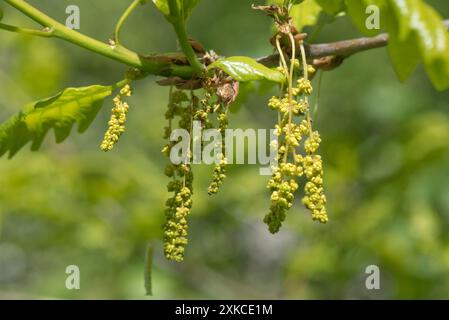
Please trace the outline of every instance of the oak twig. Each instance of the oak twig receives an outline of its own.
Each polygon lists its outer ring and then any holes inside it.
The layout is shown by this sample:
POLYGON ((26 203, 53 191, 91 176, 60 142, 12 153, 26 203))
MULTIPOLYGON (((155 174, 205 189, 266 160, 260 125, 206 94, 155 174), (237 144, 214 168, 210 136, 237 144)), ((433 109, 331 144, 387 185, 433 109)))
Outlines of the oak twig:
POLYGON ((193 70, 194 75, 199 75, 203 69, 202 65, 199 61, 189 41, 186 30, 185 25, 184 17, 181 16, 182 12, 178 6, 178 2, 175 0, 168 0, 170 15, 172 17, 171 22, 174 28, 179 41, 179 43, 189 62, 193 70))

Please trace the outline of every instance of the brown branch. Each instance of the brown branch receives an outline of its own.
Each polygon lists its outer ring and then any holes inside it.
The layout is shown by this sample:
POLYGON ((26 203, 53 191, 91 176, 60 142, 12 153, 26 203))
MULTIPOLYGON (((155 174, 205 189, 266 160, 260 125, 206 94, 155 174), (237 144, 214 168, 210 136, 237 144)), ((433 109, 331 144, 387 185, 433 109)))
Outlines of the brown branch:
MULTIPOLYGON (((374 37, 365 37, 335 42, 331 43, 306 45, 308 59, 320 67, 322 62, 327 66, 323 69, 330 68, 329 63, 339 65, 346 58, 354 54, 376 48, 385 47, 388 43, 389 37, 387 33, 384 33, 374 37), (327 59, 321 59, 323 58, 329 58, 327 59)), ((278 64, 279 58, 278 54, 271 55, 259 58, 258 62, 270 67, 274 67, 278 64)), ((445 26, 449 29, 449 20, 444 21, 445 26)))

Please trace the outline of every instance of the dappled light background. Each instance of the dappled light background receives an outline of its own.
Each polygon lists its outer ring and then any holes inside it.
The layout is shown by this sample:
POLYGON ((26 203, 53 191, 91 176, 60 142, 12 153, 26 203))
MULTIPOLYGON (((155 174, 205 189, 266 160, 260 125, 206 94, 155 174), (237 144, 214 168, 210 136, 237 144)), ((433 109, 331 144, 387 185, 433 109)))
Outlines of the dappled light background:
MULTIPOLYGON (((38 153, 25 149, 12 159, 0 158, 0 298, 132 298, 143 299, 208 298, 212 299, 233 298, 301 299, 316 298, 449 298, 449 92, 436 92, 420 67, 404 85, 396 79, 385 48, 355 55, 334 71, 323 74, 317 124, 323 138, 322 146, 330 221, 327 225, 314 224, 298 198, 279 235, 270 235, 262 221, 269 207, 268 177, 260 176, 258 165, 232 165, 220 194, 211 198, 207 194, 207 188, 213 168, 205 165, 195 166, 194 205, 190 219, 190 238, 185 261, 179 264, 166 261, 162 254, 162 229, 167 178, 163 174, 166 160, 160 151, 163 145, 164 112, 167 102, 168 89, 156 85, 152 77, 136 83, 125 134, 113 151, 105 154, 98 149, 108 122, 112 100, 108 99, 90 130, 81 136, 74 132, 64 144, 56 145, 51 133, 38 153), (147 297, 143 286, 144 256, 147 243, 154 244, 153 297, 147 297), (66 290, 65 267, 74 264, 81 269, 81 290, 66 290), (381 290, 367 290, 365 268, 373 264, 379 266, 381 273, 381 290)), ((0 32, 0 119, 4 120, 29 102, 50 96, 68 86, 115 83, 123 78, 125 66, 56 39, 40 39, 0 32)), ((190 35, 221 55, 263 56, 270 53, 270 19, 251 9, 252 0, 204 0, 195 11, 189 23, 190 35)), ((81 32, 105 41, 110 38, 116 21, 129 1, 87 0, 29 0, 33 4, 60 21, 66 21, 65 8, 71 3, 81 8, 81 32)), ((142 53, 176 51, 175 34, 150 2, 136 11, 123 29, 122 43, 142 53)), ((239 106, 234 106, 230 121, 233 128, 272 128, 277 115, 265 105, 275 90, 266 89, 250 93, 239 106)), ((346 17, 339 17, 332 27, 324 27, 316 42, 334 41, 360 36, 346 17)), ((21 25, 34 24, 2 3, 6 21, 21 25)), ((449 17, 449 4, 445 1, 430 1, 445 17, 449 17)))

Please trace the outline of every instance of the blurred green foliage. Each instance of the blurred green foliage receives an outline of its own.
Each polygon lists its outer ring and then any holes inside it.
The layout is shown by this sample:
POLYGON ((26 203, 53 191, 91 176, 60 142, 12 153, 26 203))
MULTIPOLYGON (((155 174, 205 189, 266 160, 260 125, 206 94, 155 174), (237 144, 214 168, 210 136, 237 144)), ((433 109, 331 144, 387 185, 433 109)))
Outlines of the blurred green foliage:
MULTIPOLYGON (((190 241, 185 262, 179 265, 163 259, 161 242, 166 179, 163 174, 165 160, 161 152, 167 89, 157 86, 150 78, 137 83, 131 106, 126 134, 114 150, 106 154, 98 150, 109 116, 108 100, 90 130, 82 135, 73 134, 64 144, 57 145, 48 137, 39 152, 22 151, 11 161, 0 159, 0 298, 145 298, 144 277, 144 256, 149 241, 155 245, 152 298, 447 298, 449 294, 449 163, 449 91, 437 93, 420 67, 404 85, 397 80, 385 48, 352 56, 339 68, 323 75, 317 126, 322 133, 326 183, 329 200, 330 223, 324 226, 313 223, 299 202, 291 211, 281 233, 271 236, 262 221, 269 205, 269 194, 265 187, 267 177, 259 176, 257 166, 231 166, 221 193, 215 197, 206 196, 212 167, 196 166, 194 205, 191 218, 190 241), (81 290, 70 291, 65 288, 65 267, 73 263, 81 268, 81 290), (365 267, 377 264, 381 271, 381 291, 365 290, 365 267)), ((57 40, 37 39, 2 32, 0 46, 0 118, 5 119, 29 102, 50 96, 68 86, 115 83, 123 77, 126 67, 57 40)), ((249 8, 252 2, 239 0, 214 1, 203 0, 189 21, 189 30, 193 37, 220 54, 258 56, 269 53, 270 20, 249 8)), ((141 52, 169 51, 176 48, 175 33, 150 3, 136 11, 123 28, 122 43, 141 52)), ((77 0, 81 13, 81 31, 105 41, 111 36, 114 25, 127 2, 77 0)), ((270 93, 248 95, 237 113, 231 115, 231 128, 271 128, 277 116, 265 106, 270 93)), ((315 41, 322 42, 349 38, 360 35, 347 18, 339 17, 332 26, 325 26, 315 41)), ((65 8, 74 1, 35 0, 30 2, 61 21, 65 20, 65 8)), ((5 20, 22 25, 28 21, 5 5, 5 20)), ((449 17, 449 5, 442 1, 429 1, 444 17, 449 17)))

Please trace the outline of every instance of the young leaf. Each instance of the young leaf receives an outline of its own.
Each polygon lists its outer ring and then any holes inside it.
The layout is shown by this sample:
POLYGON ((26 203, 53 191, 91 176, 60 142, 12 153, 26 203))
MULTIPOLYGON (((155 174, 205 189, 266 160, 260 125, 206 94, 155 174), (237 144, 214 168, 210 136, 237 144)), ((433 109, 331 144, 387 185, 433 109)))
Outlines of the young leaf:
POLYGON ((381 25, 380 29, 387 30, 389 34, 389 41, 388 50, 395 70, 401 82, 407 79, 420 61, 423 61, 427 73, 432 82, 437 89, 443 90, 449 87, 449 34, 441 18, 436 11, 422 0, 363 0, 357 1, 345 0, 347 12, 353 22, 363 34, 372 35, 378 34, 382 30, 368 30, 365 25, 366 20, 368 16, 365 11, 368 5, 376 5, 382 14, 380 21, 381 25))
POLYGON ((443 90, 449 87, 449 34, 446 27, 438 13, 430 6, 421 0, 389 0, 398 21, 399 28, 398 41, 410 41, 410 36, 414 40, 418 48, 427 73, 434 86, 439 90, 443 90))
MULTIPOLYGON (((323 9, 327 14, 331 15, 335 15, 344 10, 344 5, 343 0, 316 0, 316 1, 323 9)), ((356 0, 359 1, 361 0, 356 0)))
POLYGON ((188 18, 192 13, 194 9, 201 1, 202 0, 184 0, 183 3, 183 7, 184 19, 188 19, 188 18))
POLYGON ((410 34, 404 39, 399 39, 399 27, 397 22, 393 15, 390 14, 388 24, 389 35, 388 50, 394 69, 400 81, 404 82, 407 78, 408 79, 421 60, 419 50, 414 37, 410 34))
POLYGON ((212 69, 217 68, 222 70, 232 77, 236 81, 242 82, 266 79, 267 80, 281 83, 285 81, 285 76, 280 72, 269 68, 259 63, 253 59, 248 57, 240 56, 231 57, 220 59, 208 66, 208 70, 212 69))
POLYGON ((102 105, 105 98, 111 95, 114 88, 113 86, 106 86, 94 85, 94 86, 78 88, 68 88, 53 97, 28 104, 23 110, 0 125, 0 157, 9 151, 9 158, 13 157, 21 148, 29 142, 32 141, 31 150, 38 150, 48 131, 53 128, 57 144, 64 141, 68 136, 74 123, 78 122, 78 130, 81 134, 88 128, 94 119, 102 105))
POLYGON ((316 0, 306 0, 299 4, 295 6, 290 10, 290 14, 295 22, 296 28, 300 31, 306 26, 311 26, 315 25, 318 20, 320 14, 322 10, 321 6, 317 4, 316 0))
POLYGON ((382 29, 386 28, 385 24, 389 20, 389 16, 391 15, 390 11, 387 6, 387 2, 384 0, 360 0, 356 1, 350 0, 345 0, 346 11, 352 22, 362 33, 368 36, 374 36, 380 33, 382 29), (367 9, 372 5, 376 6, 381 14, 379 21, 380 21, 380 29, 368 29, 366 23, 370 15, 367 13, 367 9))
POLYGON ((292 0, 289 2, 293 5, 301 4, 301 3, 305 1, 306 0, 292 0))
POLYGON ((269 5, 274 4, 279 6, 283 6, 294 5, 300 4, 306 0, 268 0, 267 4, 269 5))
POLYGON ((160 12, 164 14, 164 16, 169 16, 170 13, 168 5, 168 1, 166 0, 152 0, 155 5, 160 12))
POLYGON ((404 40, 400 40, 394 32, 392 32, 389 38, 388 51, 395 71, 400 81, 404 81, 408 79, 412 73, 416 68, 420 61, 419 52, 415 41, 412 36, 404 40))

